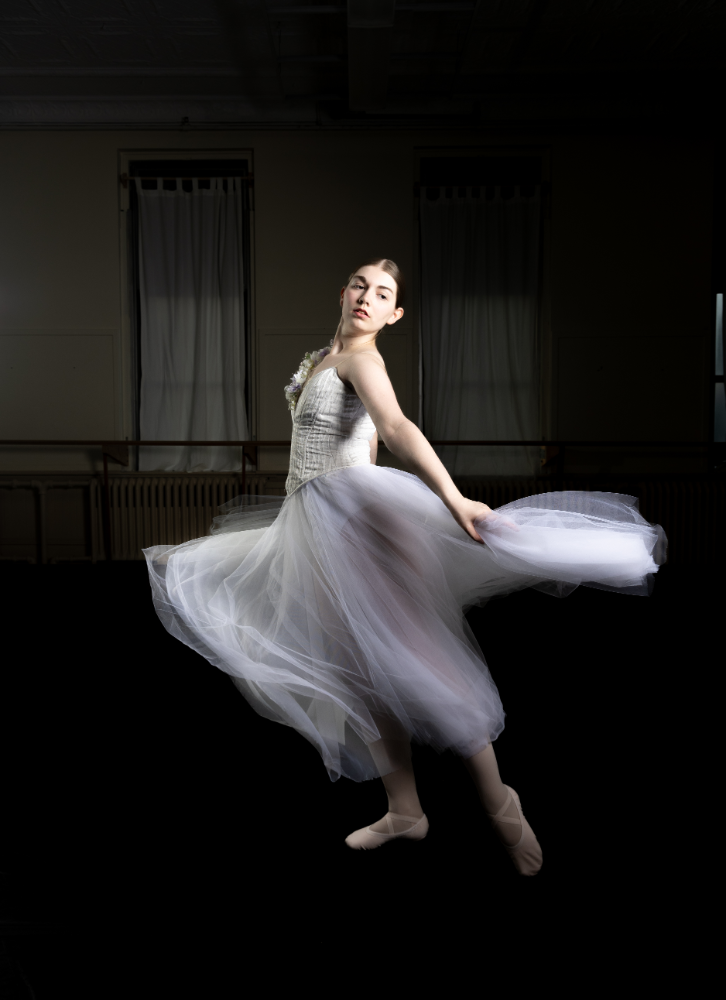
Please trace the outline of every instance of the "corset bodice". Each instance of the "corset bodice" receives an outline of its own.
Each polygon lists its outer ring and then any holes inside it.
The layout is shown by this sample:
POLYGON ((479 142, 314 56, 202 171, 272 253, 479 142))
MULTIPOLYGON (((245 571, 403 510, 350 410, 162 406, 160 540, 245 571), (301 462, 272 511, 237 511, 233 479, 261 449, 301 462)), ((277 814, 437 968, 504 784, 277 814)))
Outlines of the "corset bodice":
POLYGON ((336 368, 328 368, 309 379, 301 393, 294 411, 289 470, 285 491, 289 496, 301 485, 311 479, 337 469, 370 463, 370 440, 377 429, 354 390, 345 385, 339 377, 336 368))

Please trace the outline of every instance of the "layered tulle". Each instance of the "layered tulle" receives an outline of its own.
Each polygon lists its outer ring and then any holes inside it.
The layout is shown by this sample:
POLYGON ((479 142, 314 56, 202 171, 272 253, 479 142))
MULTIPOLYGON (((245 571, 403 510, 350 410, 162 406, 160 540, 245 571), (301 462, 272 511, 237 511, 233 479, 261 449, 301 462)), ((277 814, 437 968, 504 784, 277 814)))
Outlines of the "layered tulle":
POLYGON ((414 740, 469 757, 497 738, 504 726, 504 710, 481 651, 464 617, 465 608, 529 586, 563 596, 580 584, 646 595, 666 543, 661 529, 643 520, 633 498, 607 493, 552 493, 529 497, 496 510, 497 517, 480 523, 483 546, 462 531, 442 502, 416 477, 391 469, 362 464, 313 478, 285 499, 241 497, 226 506, 207 537, 176 545, 145 549, 156 610, 168 631, 228 674, 260 716, 294 728, 318 749, 332 781, 343 775, 359 782, 394 770, 380 746, 390 724, 414 740))

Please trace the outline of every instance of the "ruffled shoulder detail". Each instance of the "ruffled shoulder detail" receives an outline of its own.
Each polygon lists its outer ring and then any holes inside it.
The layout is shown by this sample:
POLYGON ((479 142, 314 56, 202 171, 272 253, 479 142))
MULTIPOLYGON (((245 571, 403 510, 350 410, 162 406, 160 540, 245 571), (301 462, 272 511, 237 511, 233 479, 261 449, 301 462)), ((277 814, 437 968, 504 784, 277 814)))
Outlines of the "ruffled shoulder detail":
POLYGON ((329 346, 313 352, 307 352, 297 371, 292 377, 290 384, 286 386, 284 390, 290 412, 294 411, 303 388, 313 370, 331 351, 333 344, 332 338, 329 346))

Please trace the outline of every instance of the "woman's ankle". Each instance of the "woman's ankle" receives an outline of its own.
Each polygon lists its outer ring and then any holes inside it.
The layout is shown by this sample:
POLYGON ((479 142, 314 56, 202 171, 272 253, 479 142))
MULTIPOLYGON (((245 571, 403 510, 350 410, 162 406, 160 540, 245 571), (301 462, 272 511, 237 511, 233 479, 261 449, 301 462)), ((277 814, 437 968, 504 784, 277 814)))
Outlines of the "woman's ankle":
POLYGON ((506 801, 509 793, 508 789, 501 779, 493 746, 490 742, 486 748, 470 758, 463 761, 474 783, 481 802, 487 813, 491 815, 496 814, 506 801))
POLYGON ((406 800, 408 801, 393 800, 388 799, 388 812, 394 814, 414 817, 419 818, 423 815, 423 810, 419 801, 406 800))
POLYGON ((487 813, 491 816, 496 815, 507 800, 509 793, 507 786, 502 784, 500 788, 491 789, 487 787, 486 792, 479 788, 479 798, 487 813))

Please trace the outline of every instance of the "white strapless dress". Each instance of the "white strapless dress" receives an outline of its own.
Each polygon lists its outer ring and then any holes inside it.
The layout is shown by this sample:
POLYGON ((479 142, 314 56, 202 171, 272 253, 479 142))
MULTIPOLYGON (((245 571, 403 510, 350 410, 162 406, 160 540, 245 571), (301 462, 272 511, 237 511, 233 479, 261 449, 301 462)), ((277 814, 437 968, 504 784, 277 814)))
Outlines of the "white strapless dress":
POLYGON ((441 501, 414 475, 370 464, 369 441, 376 429, 356 394, 329 367, 309 379, 294 410, 290 466, 285 498, 241 496, 222 507, 208 537, 145 550, 155 608, 166 630, 228 674, 259 715, 297 730, 317 748, 332 781, 343 775, 359 782, 392 771, 380 746, 390 721, 415 741, 467 757, 486 747, 504 728, 504 710, 485 660, 463 614, 467 608, 529 586, 563 597, 580 585, 634 594, 648 595, 657 568, 654 553, 665 551, 665 534, 640 516, 635 498, 610 493, 564 492, 527 497, 497 509, 498 518, 481 522, 482 545, 466 535, 441 501))

